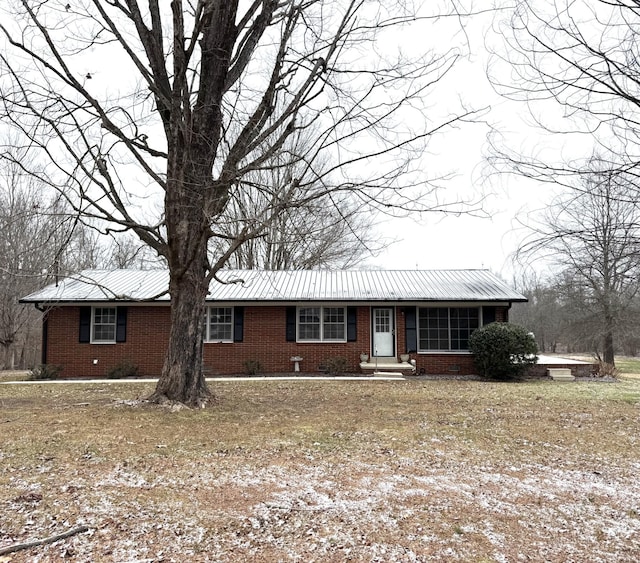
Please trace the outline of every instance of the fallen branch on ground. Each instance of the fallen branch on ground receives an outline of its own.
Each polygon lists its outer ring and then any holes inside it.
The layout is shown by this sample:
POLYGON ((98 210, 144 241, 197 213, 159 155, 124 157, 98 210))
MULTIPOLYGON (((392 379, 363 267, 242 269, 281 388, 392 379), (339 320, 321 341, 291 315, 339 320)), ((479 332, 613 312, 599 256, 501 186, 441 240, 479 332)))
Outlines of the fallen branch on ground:
POLYGON ((71 529, 66 532, 42 539, 6 547, 0 549, 0 555, 4 555, 9 553, 13 553, 19 551, 42 545, 53 543, 60 540, 65 539, 74 535, 88 531, 89 527, 85 525, 81 525, 71 529))

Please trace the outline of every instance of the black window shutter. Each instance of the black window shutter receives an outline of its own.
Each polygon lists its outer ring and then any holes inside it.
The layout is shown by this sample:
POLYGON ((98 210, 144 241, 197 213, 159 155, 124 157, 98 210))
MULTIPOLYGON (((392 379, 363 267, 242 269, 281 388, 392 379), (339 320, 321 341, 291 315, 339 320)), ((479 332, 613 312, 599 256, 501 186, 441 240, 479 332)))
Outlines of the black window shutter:
POLYGON ((405 329, 406 351, 408 353, 417 353, 417 338, 416 307, 406 307, 404 311, 405 317, 405 329))
POLYGON ((116 342, 120 343, 126 341, 127 314, 127 307, 116 307, 116 342))
POLYGON ((42 335, 41 358, 41 362, 43 365, 49 363, 47 362, 48 346, 48 329, 49 327, 48 314, 44 313, 43 317, 42 328, 42 335))
POLYGON ((347 307, 347 341, 353 342, 357 341, 357 307, 347 307))
POLYGON ((80 307, 79 337, 79 343, 89 343, 91 335, 91 316, 92 308, 89 306, 80 307))
POLYGON ((233 342, 242 342, 243 340, 244 311, 244 307, 238 306, 234 308, 234 319, 233 342))
POLYGON ((295 342, 296 338, 296 306, 286 307, 286 341, 291 342, 295 342))
POLYGON ((496 321, 496 306, 484 306, 482 309, 483 326, 496 321))

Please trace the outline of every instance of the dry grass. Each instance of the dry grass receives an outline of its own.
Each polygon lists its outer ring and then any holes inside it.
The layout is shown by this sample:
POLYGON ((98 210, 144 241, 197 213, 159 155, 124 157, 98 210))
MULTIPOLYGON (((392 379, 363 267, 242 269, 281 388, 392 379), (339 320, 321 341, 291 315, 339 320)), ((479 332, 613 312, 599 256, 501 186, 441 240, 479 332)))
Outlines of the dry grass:
POLYGON ((374 381, 214 382, 218 403, 203 411, 167 411, 135 401, 152 390, 141 383, 0 385, 0 547, 52 535, 82 523, 91 526, 91 532, 9 556, 10 561, 180 561, 612 561, 637 561, 640 557, 640 441, 640 379, 623 379, 616 383, 492 383, 472 381, 378 382, 374 381))
POLYGON ((29 372, 25 370, 2 370, 0 373, 0 382, 20 381, 24 381, 29 379, 29 372))

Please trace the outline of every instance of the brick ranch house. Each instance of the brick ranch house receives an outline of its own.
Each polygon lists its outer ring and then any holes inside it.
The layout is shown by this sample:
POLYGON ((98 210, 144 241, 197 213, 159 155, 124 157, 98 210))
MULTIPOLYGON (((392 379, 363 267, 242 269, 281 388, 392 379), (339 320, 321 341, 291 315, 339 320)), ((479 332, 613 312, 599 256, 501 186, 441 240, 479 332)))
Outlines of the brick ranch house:
MULTIPOLYGON (((205 322, 204 366, 208 375, 245 373, 247 362, 259 362, 262 373, 292 372, 297 368, 303 372, 316 372, 338 358, 345 358, 347 372, 371 373, 384 370, 423 374, 474 374, 473 358, 468 349, 468 338, 475 328, 494 321, 507 321, 510 304, 527 300, 487 270, 387 271, 226 271, 219 272, 220 279, 229 283, 211 282, 205 322)), ((137 366, 140 376, 157 376, 161 371, 169 333, 168 271, 86 270, 21 299, 43 311, 43 363, 60 365, 63 377, 101 377, 124 360, 137 366)))

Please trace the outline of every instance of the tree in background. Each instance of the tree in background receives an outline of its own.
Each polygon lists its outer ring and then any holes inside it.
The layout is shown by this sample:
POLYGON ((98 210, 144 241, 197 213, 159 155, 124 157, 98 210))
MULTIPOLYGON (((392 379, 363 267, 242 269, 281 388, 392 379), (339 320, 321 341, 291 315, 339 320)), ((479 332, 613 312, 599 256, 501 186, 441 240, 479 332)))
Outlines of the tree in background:
POLYGON ((564 341, 589 347, 610 364, 614 361, 615 337, 633 347, 633 314, 636 299, 637 219, 638 184, 640 96, 637 88, 640 54, 640 12, 638 3, 621 0, 517 0, 500 12, 496 25, 505 42, 495 53, 489 76, 497 90, 508 99, 524 102, 536 127, 554 137, 561 149, 551 152, 541 143, 529 154, 517 151, 494 136, 490 160, 498 170, 561 186, 566 191, 554 203, 547 216, 535 224, 533 237, 523 245, 522 252, 533 255, 556 254, 560 276, 549 284, 558 292, 563 316, 564 341), (598 149, 598 158, 585 158, 574 151, 584 141, 598 149))
POLYGON ((171 330, 163 370, 151 400, 203 405, 210 396, 202 372, 203 315, 209 283, 243 243, 263 235, 268 227, 286 211, 317 202, 328 207, 350 192, 368 207, 409 212, 450 209, 428 195, 433 191, 419 160, 431 135, 473 117, 477 112, 463 109, 437 120, 427 96, 460 56, 459 49, 446 47, 443 53, 425 52, 408 59, 393 41, 416 25, 432 25, 448 14, 454 22, 465 16, 457 11, 419 16, 404 2, 313 0, 282 2, 278 0, 201 0, 193 1, 89 0, 82 2, 15 0, 0 24, 6 46, 0 55, 2 118, 23 136, 25 146, 48 164, 44 170, 24 169, 60 192, 80 219, 105 232, 132 231, 166 261, 169 272, 171 330), (273 168, 273 159, 293 134, 314 127, 313 144, 300 161, 306 173, 277 186, 278 193, 230 238, 217 226, 231 200, 241 201, 247 175, 273 168), (316 160, 326 154, 336 156, 336 164, 316 170, 316 160))
POLYGON ((538 347, 541 352, 550 352, 554 353, 558 351, 558 345, 567 344, 566 320, 562 295, 554 280, 544 280, 534 273, 516 280, 513 285, 529 300, 525 303, 514 303, 509 316, 513 323, 524 326, 530 331, 534 333, 538 347))
MULTIPOLYGON (((536 125, 550 133, 566 135, 584 134, 592 146, 597 146, 600 153, 608 155, 610 169, 623 171, 628 175, 637 176, 636 167, 640 154, 640 131, 639 124, 640 92, 637 86, 640 67, 640 10, 637 1, 614 0, 517 0, 500 11, 496 25, 504 40, 503 47, 495 51, 489 77, 497 90, 509 99, 525 102, 536 125)), ((573 183, 574 177, 584 170, 583 162, 554 162, 541 149, 540 156, 520 154, 513 150, 496 144, 494 148, 497 161, 505 160, 518 173, 544 181, 573 183)))
POLYGON ((114 269, 132 269, 143 270, 164 268, 165 264, 161 258, 154 254, 150 248, 142 243, 132 232, 114 234, 110 237, 101 237, 99 242, 102 242, 101 251, 101 255, 95 262, 95 268, 114 269))
POLYGON ((530 224, 531 234, 518 251, 529 258, 543 257, 553 262, 563 273, 561 294, 565 303, 564 310, 568 318, 574 321, 573 333, 583 340, 589 336, 585 333, 580 334, 579 328, 589 333, 594 341, 593 350, 602 354, 603 362, 614 365, 615 338, 624 328, 624 322, 636 301, 640 288, 640 208, 635 178, 620 171, 601 170, 600 159, 593 157, 589 169, 585 171, 580 183, 571 190, 560 194, 548 209, 544 211, 536 222, 530 224))
MULTIPOLYGON (((96 252, 95 239, 71 212, 59 194, 45 195, 43 186, 36 182, 32 176, 24 173, 21 166, 5 161, 4 166, 0 167, 0 351, 0 365, 8 369, 31 366, 35 363, 39 344, 39 315, 32 306, 19 304, 20 298, 79 269, 92 265, 91 261, 96 252)), ((24 163, 29 159, 23 154, 20 158, 24 163)))
MULTIPOLYGON (((290 208, 271 221, 263 234, 246 242, 230 258, 228 264, 232 268, 278 270, 328 268, 353 268, 384 247, 379 240, 374 239, 371 233, 371 216, 358 207, 350 197, 336 197, 331 207, 319 202, 311 202, 299 208, 290 208)), ((236 202, 239 211, 244 208, 244 204, 236 202)))
MULTIPOLYGON (((267 222, 261 235, 245 242, 229 259, 228 264, 232 268, 273 270, 354 267, 382 249, 386 244, 372 233, 373 221, 371 208, 360 201, 354 192, 334 193, 330 198, 310 199, 298 206, 283 206, 283 212, 267 222)), ((305 163, 305 156, 312 149, 314 142, 312 129, 288 137, 280 152, 272 156, 265 169, 252 172, 242 180, 242 189, 233 194, 216 227, 230 239, 236 238, 241 231, 252 229, 251 224, 260 220, 259 216, 265 208, 277 206, 282 195, 280 186, 289 184, 294 177, 311 192, 318 188, 312 179, 319 173, 323 173, 331 166, 328 154, 316 160, 312 171, 305 163)))

